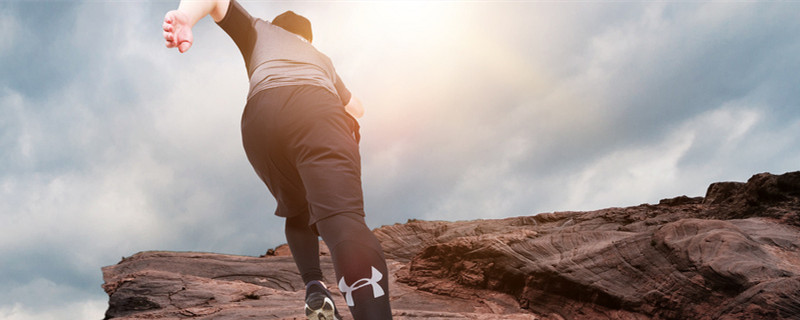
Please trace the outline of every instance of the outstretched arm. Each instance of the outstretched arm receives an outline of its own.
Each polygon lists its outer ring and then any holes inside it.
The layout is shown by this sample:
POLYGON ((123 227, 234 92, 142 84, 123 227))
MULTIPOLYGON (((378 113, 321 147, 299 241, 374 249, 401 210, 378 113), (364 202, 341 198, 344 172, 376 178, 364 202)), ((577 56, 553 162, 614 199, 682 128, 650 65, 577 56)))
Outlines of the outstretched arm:
POLYGON ((207 15, 211 15, 216 22, 220 21, 224 18, 231 0, 197 1, 190 1, 182 0, 177 10, 169 11, 165 16, 163 24, 163 34, 167 48, 173 48, 177 47, 181 53, 186 52, 191 46, 193 42, 193 37, 191 29, 198 21, 207 15))

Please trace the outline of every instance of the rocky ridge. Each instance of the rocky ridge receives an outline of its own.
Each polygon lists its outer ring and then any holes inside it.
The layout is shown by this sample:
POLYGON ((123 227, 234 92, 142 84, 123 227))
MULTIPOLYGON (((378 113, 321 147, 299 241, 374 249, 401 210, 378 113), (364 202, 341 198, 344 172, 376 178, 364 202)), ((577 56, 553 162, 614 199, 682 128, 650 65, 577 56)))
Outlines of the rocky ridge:
MULTIPOLYGON (((705 197, 663 199, 659 204, 581 212, 558 212, 503 219, 449 222, 437 221, 415 221, 378 228, 374 231, 384 247, 391 272, 392 306, 397 319, 800 319, 800 171, 777 175, 761 173, 744 182, 723 182, 710 185, 705 197)), ((106 292, 110 295, 106 319, 303 319, 298 305, 303 298, 302 284, 286 247, 280 247, 261 258, 205 253, 175 252, 141 252, 103 269, 106 292)), ((323 268, 330 284, 334 275, 328 254, 323 250, 323 268)), ((336 305, 346 305, 339 294, 336 305)))

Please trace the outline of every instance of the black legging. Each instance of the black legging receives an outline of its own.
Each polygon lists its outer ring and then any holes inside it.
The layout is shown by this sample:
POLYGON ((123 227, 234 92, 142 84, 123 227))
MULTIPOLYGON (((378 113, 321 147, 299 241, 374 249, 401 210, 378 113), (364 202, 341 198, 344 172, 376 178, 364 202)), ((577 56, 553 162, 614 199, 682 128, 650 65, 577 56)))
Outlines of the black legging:
MULTIPOLYGON (((315 226, 320 235, 330 249, 339 288, 346 300, 354 319, 391 319, 388 295, 388 271, 380 244, 367 226, 362 216, 355 213, 341 213, 318 221, 315 226)), ((319 262, 319 248, 317 235, 308 224, 308 218, 301 215, 286 219, 286 237, 298 268, 305 283, 315 280, 323 280, 319 262)))
POLYGON ((320 267, 319 256, 319 240, 317 235, 308 224, 308 216, 304 215, 298 215, 296 216, 287 218, 285 222, 285 231, 286 239, 305 285, 314 280, 322 281, 323 277, 320 267))

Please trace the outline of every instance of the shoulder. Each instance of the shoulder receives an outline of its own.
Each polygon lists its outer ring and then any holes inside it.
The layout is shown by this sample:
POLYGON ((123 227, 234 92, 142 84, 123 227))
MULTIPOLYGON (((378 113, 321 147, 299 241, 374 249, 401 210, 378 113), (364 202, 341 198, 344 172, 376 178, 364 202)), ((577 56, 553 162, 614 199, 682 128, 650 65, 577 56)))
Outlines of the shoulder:
POLYGON ((229 1, 225 0, 217 3, 218 17, 213 17, 215 21, 221 26, 232 25, 240 25, 246 23, 252 25, 255 19, 249 13, 238 1, 233 0, 229 1))

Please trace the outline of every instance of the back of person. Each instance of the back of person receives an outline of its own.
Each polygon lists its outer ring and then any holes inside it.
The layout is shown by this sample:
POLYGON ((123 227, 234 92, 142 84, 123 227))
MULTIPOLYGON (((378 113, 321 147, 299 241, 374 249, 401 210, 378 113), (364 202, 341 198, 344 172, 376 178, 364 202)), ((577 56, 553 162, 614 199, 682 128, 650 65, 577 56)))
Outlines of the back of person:
POLYGON ((348 104, 349 94, 338 76, 330 59, 311 45, 312 36, 309 22, 304 18, 290 11, 276 17, 275 24, 250 16, 238 2, 232 2, 228 13, 218 24, 233 39, 243 56, 250 80, 248 100, 260 91, 271 88, 294 85, 309 85, 322 87, 339 97, 343 104, 348 104), (307 34, 301 35, 293 33, 285 28, 295 29, 301 32, 307 29, 307 34), (309 28, 295 27, 303 24, 294 21, 306 21, 309 28))
POLYGON ((301 276, 306 286, 305 313, 308 319, 342 319, 326 286, 320 269, 318 236, 322 237, 331 252, 338 285, 354 319, 392 319, 389 300, 388 271, 380 244, 366 225, 361 182, 358 123, 351 113, 362 114, 363 110, 337 74, 330 59, 311 45, 313 38, 308 20, 290 11, 276 17, 272 23, 252 17, 238 2, 219 0, 214 2, 182 1, 178 9, 167 13, 164 24, 164 36, 168 47, 177 47, 182 53, 189 49, 193 40, 191 28, 199 19, 208 14, 230 35, 242 54, 250 81, 248 97, 242 118, 242 140, 248 159, 278 203, 274 214, 285 218, 286 238, 301 276))

